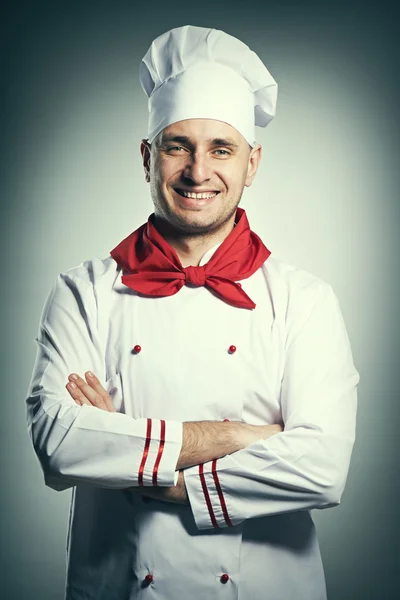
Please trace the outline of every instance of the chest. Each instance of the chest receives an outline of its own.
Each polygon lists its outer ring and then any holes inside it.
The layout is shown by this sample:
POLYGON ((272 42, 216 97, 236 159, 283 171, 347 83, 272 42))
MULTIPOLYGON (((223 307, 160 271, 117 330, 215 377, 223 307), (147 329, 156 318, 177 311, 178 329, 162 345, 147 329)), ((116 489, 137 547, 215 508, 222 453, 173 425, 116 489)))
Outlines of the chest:
POLYGON ((150 417, 183 421, 196 420, 241 420, 256 424, 271 422, 279 416, 280 372, 283 358, 280 332, 276 326, 268 295, 260 280, 247 283, 250 290, 245 290, 257 304, 254 310, 240 309, 229 305, 204 288, 183 287, 175 296, 160 298, 146 298, 138 296, 122 285, 114 292, 106 346, 106 368, 108 373, 119 373, 123 392, 123 412, 135 418, 150 417))

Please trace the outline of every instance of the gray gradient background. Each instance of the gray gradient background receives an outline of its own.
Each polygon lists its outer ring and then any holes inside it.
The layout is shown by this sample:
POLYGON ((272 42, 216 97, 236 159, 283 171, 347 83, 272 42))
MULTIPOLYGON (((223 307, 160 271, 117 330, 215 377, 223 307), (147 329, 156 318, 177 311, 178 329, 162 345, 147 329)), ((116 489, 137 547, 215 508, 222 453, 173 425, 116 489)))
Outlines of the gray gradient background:
POLYGON ((70 491, 59 493, 46 488, 26 431, 24 400, 36 353, 34 339, 43 302, 57 274, 89 258, 107 256, 111 248, 145 221, 153 208, 140 164, 139 140, 146 135, 146 101, 138 80, 139 62, 154 37, 172 27, 188 24, 221 28, 248 43, 264 61, 279 84, 277 118, 258 135, 265 151, 257 179, 241 200, 252 226, 275 256, 311 272, 330 283, 339 297, 360 376, 358 434, 347 485, 340 507, 313 513, 318 528, 330 600, 397 598, 398 519, 397 446, 399 388, 398 381, 399 227, 398 122, 399 57, 394 2, 272 2, 231 4, 203 1, 197 3, 149 2, 135 8, 133 2, 38 2, 9 4, 3 12, 0 61, 2 65, 1 154, 2 334, 1 487, 1 599, 63 600, 66 534, 70 491))

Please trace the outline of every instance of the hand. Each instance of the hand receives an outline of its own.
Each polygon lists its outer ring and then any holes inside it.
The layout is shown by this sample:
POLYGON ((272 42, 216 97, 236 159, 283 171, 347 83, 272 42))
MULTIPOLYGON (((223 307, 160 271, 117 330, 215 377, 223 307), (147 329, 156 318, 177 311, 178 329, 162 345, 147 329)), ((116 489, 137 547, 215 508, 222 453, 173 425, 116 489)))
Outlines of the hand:
POLYGON ((176 486, 170 487, 136 487, 126 488, 131 492, 140 494, 160 501, 177 504, 189 505, 189 501, 184 480, 183 470, 180 469, 176 486))
POLYGON ((117 412, 113 405, 112 400, 107 391, 103 388, 98 379, 92 372, 88 371, 85 374, 86 381, 74 372, 68 376, 69 382, 65 387, 71 396, 78 405, 86 404, 87 405, 96 407, 109 412, 117 412))

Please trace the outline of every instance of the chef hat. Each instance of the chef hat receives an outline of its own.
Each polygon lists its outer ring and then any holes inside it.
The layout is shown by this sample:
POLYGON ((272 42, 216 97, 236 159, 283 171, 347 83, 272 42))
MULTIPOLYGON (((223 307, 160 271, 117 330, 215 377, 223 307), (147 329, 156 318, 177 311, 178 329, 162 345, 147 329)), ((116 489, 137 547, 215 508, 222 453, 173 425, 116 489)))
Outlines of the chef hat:
POLYGON ((231 35, 219 30, 185 25, 166 32, 155 39, 142 60, 139 74, 142 87, 148 98, 149 117, 148 128, 148 138, 151 143, 159 132, 171 124, 181 120, 200 118, 219 120, 228 123, 239 131, 253 148, 255 144, 255 125, 264 127, 274 118, 277 96, 277 84, 258 56, 245 44, 231 35))

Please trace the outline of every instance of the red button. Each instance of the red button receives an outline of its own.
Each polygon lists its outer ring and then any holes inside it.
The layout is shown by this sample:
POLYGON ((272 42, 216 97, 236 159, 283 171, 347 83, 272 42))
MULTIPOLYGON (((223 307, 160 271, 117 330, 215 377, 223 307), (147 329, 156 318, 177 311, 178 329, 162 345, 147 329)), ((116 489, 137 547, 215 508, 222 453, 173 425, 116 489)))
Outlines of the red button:
POLYGON ((229 419, 225 418, 224 420, 223 418, 223 422, 229 422, 229 419))
POLYGON ((232 345, 229 348, 229 352, 232 353, 236 352, 236 346, 232 345))
POLYGON ((225 574, 222 575, 220 579, 221 583, 225 584, 226 583, 227 583, 229 579, 229 575, 225 573, 225 574))
POLYGON ((242 284, 238 282, 236 284, 240 287, 242 287, 242 284))
POLYGON ((133 349, 136 354, 140 352, 141 350, 141 346, 139 345, 135 345, 133 349))
POLYGON ((149 574, 146 575, 145 580, 149 585, 153 580, 153 575, 149 573, 149 574))

